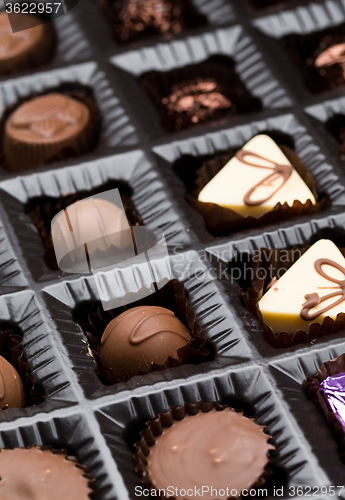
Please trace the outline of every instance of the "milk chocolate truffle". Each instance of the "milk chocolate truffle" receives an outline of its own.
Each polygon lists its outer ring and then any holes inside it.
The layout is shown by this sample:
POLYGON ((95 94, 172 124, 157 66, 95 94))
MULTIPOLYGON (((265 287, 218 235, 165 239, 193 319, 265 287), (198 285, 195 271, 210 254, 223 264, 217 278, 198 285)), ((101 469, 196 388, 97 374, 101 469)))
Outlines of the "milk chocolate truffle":
POLYGON ((16 13, 16 29, 22 27, 23 30, 13 33, 7 12, 0 12, 0 76, 11 74, 15 72, 43 64, 49 60, 53 54, 55 42, 55 37, 53 28, 48 24, 43 24, 27 29, 24 28, 31 25, 33 26, 39 21, 37 17, 31 14, 16 13))
POLYGON ((175 121, 175 125, 177 130, 185 128, 193 124, 201 123, 217 117, 220 111, 226 110, 230 112, 235 112, 236 106, 225 95, 221 85, 213 78, 197 78, 175 84, 171 89, 171 94, 162 99, 162 104, 166 107, 167 113, 175 121))
POLYGON ((126 311, 110 322, 102 336, 99 356, 104 367, 123 377, 134 376, 140 372, 149 372, 153 364, 162 365, 171 357, 178 359, 178 350, 188 344, 192 339, 190 332, 172 311, 162 307, 154 306, 139 306, 126 311))
POLYGON ((0 356, 0 409, 17 407, 24 407, 26 403, 23 383, 17 371, 7 360, 0 356))
POLYGON ((46 163, 53 159, 66 150, 70 149, 79 154, 87 151, 90 147, 86 130, 90 120, 89 108, 82 102, 67 95, 59 93, 52 93, 31 99, 18 107, 8 118, 5 124, 3 142, 3 151, 5 167, 11 171, 18 171, 35 167, 46 163))
POLYGON ((4 500, 23 500, 27 499, 38 500, 90 500, 90 495, 92 491, 89 485, 90 481, 84 474, 83 468, 77 466, 76 462, 67 457, 62 453, 54 453, 48 449, 42 450, 37 447, 27 449, 23 448, 7 449, 3 449, 0 453, 0 498, 4 500))
POLYGON ((269 436, 263 432, 264 427, 257 425, 253 420, 229 408, 219 411, 214 408, 208 413, 200 411, 195 415, 186 415, 183 420, 175 421, 171 427, 163 428, 163 433, 155 437, 155 443, 150 448, 150 453, 146 458, 148 463, 145 467, 155 488, 167 491, 169 486, 177 489, 176 499, 187 497, 177 494, 182 490, 194 490, 205 486, 210 486, 210 492, 204 492, 203 499, 210 500, 220 497, 218 493, 211 493, 211 486, 218 491, 222 489, 229 492, 221 497, 239 496, 243 489, 247 489, 259 482, 269 461, 268 452, 275 447, 268 443, 269 436))

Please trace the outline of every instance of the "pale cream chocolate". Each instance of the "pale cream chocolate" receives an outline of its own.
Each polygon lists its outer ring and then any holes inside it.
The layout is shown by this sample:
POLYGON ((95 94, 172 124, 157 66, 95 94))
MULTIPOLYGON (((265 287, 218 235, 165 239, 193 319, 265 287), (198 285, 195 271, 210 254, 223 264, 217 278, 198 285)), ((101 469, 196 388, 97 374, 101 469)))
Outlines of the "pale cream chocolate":
POLYGON ((310 199, 314 205, 316 201, 314 195, 291 164, 282 151, 269 136, 262 134, 251 139, 199 193, 198 200, 205 203, 213 203, 232 210, 244 216, 252 216, 257 217, 266 212, 271 210, 279 203, 292 206, 295 200, 305 203, 310 199))
POLYGON ((345 312, 345 258, 333 242, 329 240, 319 240, 298 259, 276 282, 264 295, 259 302, 259 308, 263 316, 264 321, 277 333, 285 331, 293 335, 299 328, 307 332, 310 322, 322 323, 327 316, 336 319, 337 314, 345 312))

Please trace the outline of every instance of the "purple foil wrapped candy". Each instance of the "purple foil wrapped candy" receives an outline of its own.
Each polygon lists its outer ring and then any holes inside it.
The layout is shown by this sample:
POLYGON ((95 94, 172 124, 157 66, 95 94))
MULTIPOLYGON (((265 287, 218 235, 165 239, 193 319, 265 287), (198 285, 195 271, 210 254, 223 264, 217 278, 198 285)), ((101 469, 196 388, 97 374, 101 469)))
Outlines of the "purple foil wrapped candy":
POLYGON ((342 426, 345 432, 345 373, 340 373, 328 377, 322 382, 320 384, 319 389, 323 397, 331 411, 336 415, 339 422, 342 426))

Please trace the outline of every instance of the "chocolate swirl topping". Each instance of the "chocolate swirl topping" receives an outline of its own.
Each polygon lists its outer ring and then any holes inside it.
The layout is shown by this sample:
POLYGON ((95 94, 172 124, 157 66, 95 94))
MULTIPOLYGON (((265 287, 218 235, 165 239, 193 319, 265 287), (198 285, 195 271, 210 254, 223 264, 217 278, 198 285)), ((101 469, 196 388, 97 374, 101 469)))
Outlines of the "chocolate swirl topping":
POLYGON ((241 149, 235 155, 238 160, 244 164, 258 168, 272 170, 272 173, 259 182, 246 193, 244 197, 244 204, 251 206, 255 206, 260 205, 266 202, 274 196, 288 180, 292 173, 292 169, 290 165, 279 164, 255 153, 241 149), (252 200, 252 196, 259 187, 274 187, 274 182, 281 179, 281 184, 270 194, 267 197, 260 200, 252 200), (246 160, 246 156, 261 159, 273 165, 271 167, 260 165, 246 160))
POLYGON ((305 295, 306 302, 302 305, 302 309, 300 315, 303 320, 310 321, 315 319, 319 316, 330 310, 340 304, 345 300, 345 269, 338 263, 329 259, 323 258, 317 260, 314 264, 315 269, 318 273, 321 276, 338 285, 334 287, 325 287, 330 289, 335 287, 336 291, 326 295, 324 297, 320 297, 318 293, 314 293, 305 295), (325 265, 328 265, 342 272, 344 276, 343 280, 336 279, 328 275, 321 267, 325 265), (316 306, 325 301, 338 296, 340 298, 329 305, 318 311, 310 312, 316 306))

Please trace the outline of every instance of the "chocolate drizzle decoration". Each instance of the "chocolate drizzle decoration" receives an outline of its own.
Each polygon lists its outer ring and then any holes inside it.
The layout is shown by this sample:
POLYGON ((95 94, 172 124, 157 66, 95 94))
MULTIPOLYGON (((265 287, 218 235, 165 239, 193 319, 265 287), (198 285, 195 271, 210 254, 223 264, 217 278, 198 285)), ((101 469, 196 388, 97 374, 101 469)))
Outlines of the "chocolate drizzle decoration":
POLYGON ((316 260, 314 266, 319 275, 332 282, 337 284, 337 286, 328 288, 336 288, 336 291, 321 297, 316 293, 305 295, 306 302, 304 303, 300 315, 303 320, 310 321, 315 319, 319 316, 330 310, 340 304, 345 300, 345 270, 343 266, 332 260, 324 258, 316 260), (343 281, 327 275, 321 266, 328 265, 342 272, 344 276, 343 281), (321 303, 334 297, 339 297, 339 299, 329 305, 318 311, 310 312, 314 307, 321 303))
POLYGON ((272 170, 272 173, 270 174, 251 188, 244 196, 244 203, 249 206, 255 206, 263 204, 272 198, 288 180, 292 173, 292 169, 290 165, 279 164, 255 153, 241 149, 235 155, 238 160, 244 164, 258 168, 272 170), (251 197, 259 187, 274 187, 274 182, 281 179, 282 183, 269 195, 267 197, 260 200, 252 200, 251 197), (246 160, 246 156, 261 159, 273 165, 271 167, 260 165, 246 160))

